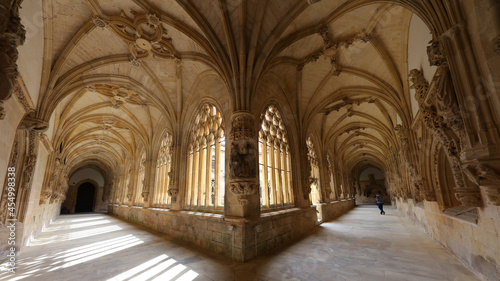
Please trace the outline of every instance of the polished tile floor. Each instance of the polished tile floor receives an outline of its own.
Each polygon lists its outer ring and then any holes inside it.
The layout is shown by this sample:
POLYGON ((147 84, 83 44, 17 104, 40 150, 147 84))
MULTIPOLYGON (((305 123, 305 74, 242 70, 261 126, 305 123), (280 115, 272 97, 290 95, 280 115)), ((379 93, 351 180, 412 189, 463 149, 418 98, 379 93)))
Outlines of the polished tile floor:
POLYGON ((239 263, 178 242, 164 235, 148 231, 144 228, 104 214, 88 214, 62 215, 20 253, 17 273, 0 272, 0 280, 34 280, 38 281, 75 280, 83 281, 96 280, 218 280, 348 280, 392 280, 396 281, 413 280, 457 280, 470 281, 479 279, 439 245, 394 210, 388 207, 385 216, 379 215, 376 206, 360 206, 334 221, 323 223, 307 237, 289 246, 270 254, 253 259, 245 263, 239 263))

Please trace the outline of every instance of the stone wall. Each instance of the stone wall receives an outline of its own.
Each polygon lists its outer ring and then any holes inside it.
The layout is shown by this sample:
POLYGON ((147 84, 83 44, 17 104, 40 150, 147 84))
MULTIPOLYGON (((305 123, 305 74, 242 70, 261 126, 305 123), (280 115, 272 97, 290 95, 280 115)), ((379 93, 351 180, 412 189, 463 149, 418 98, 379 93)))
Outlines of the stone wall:
POLYGON ((351 198, 349 198, 349 199, 327 203, 323 203, 317 206, 318 211, 321 215, 323 221, 329 221, 334 219, 344 214, 355 206, 355 200, 351 198))
POLYGON ((162 209, 151 209, 114 205, 109 205, 109 213, 136 223, 143 225, 181 240, 231 258, 237 261, 245 261, 259 255, 263 254, 297 239, 312 230, 317 224, 316 209, 311 207, 305 208, 295 208, 269 213, 263 213, 258 220, 250 220, 225 218, 220 214, 201 213, 186 211, 174 211, 162 209))
POLYGON ((437 203, 425 201, 422 203, 415 204, 412 200, 404 201, 400 199, 396 199, 397 208, 401 212, 410 220, 420 227, 430 236, 477 274, 486 280, 495 281, 500 279, 500 240, 499 236, 500 230, 500 208, 495 206, 489 206, 485 208, 480 208, 476 213, 476 208, 469 208, 461 207, 462 211, 455 211, 451 209, 442 212, 439 208, 437 203))

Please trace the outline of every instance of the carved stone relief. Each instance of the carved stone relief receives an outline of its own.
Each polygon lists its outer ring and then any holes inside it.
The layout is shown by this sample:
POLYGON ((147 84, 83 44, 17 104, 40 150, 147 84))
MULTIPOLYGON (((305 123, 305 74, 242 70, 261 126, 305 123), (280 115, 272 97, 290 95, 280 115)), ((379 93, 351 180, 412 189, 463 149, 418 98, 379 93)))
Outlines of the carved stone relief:
POLYGON ((358 43, 367 43, 372 39, 372 35, 363 32, 357 35, 345 40, 336 43, 330 40, 328 34, 328 26, 324 26, 319 28, 317 33, 322 37, 323 41, 323 46, 322 51, 313 54, 309 56, 305 59, 303 63, 297 66, 297 70, 301 71, 306 64, 317 61, 322 55, 325 59, 329 59, 331 64, 331 68, 330 73, 334 76, 339 76, 342 71, 342 67, 339 63, 338 57, 342 50, 348 49, 351 46, 358 43))
POLYGON ((133 19, 122 12, 120 15, 111 16, 107 19, 96 17, 92 19, 93 23, 98 27, 103 28, 110 27, 114 33, 124 40, 129 45, 130 59, 133 65, 140 66, 140 60, 148 58, 152 56, 175 60, 179 60, 177 53, 172 43, 171 39, 167 37, 167 32, 162 23, 160 18, 153 14, 141 14, 133 12, 133 19))
POLYGON ((483 188, 485 193, 487 202, 496 206, 500 206, 500 175, 491 168, 484 164, 476 164, 475 166, 471 165, 466 165, 466 174, 471 181, 475 183, 479 186, 483 188))
POLYGON ((232 142, 231 147, 231 160, 229 165, 231 174, 234 177, 252 178, 256 176, 256 157, 257 153, 256 148, 253 141, 243 140, 245 139, 240 139, 232 142))
POLYGON ((5 109, 2 103, 10 98, 14 89, 18 75, 17 65, 18 53, 17 47, 24 44, 26 33, 19 16, 19 10, 22 0, 17 1, 2 1, 2 9, 0 9, 0 26, 5 27, 5 28, 0 35, 0 120, 4 119, 5 115, 5 109))

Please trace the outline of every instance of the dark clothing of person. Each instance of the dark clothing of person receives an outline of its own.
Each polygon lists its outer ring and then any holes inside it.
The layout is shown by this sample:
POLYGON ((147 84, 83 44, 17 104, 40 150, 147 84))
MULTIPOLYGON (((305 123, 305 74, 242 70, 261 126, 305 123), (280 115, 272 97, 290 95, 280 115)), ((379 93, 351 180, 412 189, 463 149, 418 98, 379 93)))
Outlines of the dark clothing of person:
POLYGON ((376 203, 379 209, 380 209, 380 213, 381 215, 385 215, 385 211, 383 209, 383 204, 384 204, 382 195, 381 194, 377 194, 375 197, 376 199, 376 203))

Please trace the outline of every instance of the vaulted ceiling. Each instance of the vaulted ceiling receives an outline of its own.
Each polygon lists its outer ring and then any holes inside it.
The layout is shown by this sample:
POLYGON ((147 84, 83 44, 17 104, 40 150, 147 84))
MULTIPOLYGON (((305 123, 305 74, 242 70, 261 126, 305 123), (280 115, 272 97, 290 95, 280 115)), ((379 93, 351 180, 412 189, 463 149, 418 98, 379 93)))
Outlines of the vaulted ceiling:
POLYGON ((271 97, 289 111, 296 123, 289 126, 305 128, 315 136, 316 145, 352 167, 362 161, 384 168, 384 155, 396 146, 393 129, 398 122, 408 124, 411 118, 407 65, 409 24, 413 13, 406 8, 385 1, 227 0, 59 0, 43 1, 45 20, 44 70, 38 111, 42 118, 50 119, 56 129, 52 138, 54 145, 62 143, 71 162, 96 161, 108 167, 117 167, 129 157, 134 157, 155 142, 155 136, 164 129, 175 130, 176 126, 190 118, 191 106, 204 96, 211 96, 223 107, 232 110, 260 111, 261 103, 271 97))

